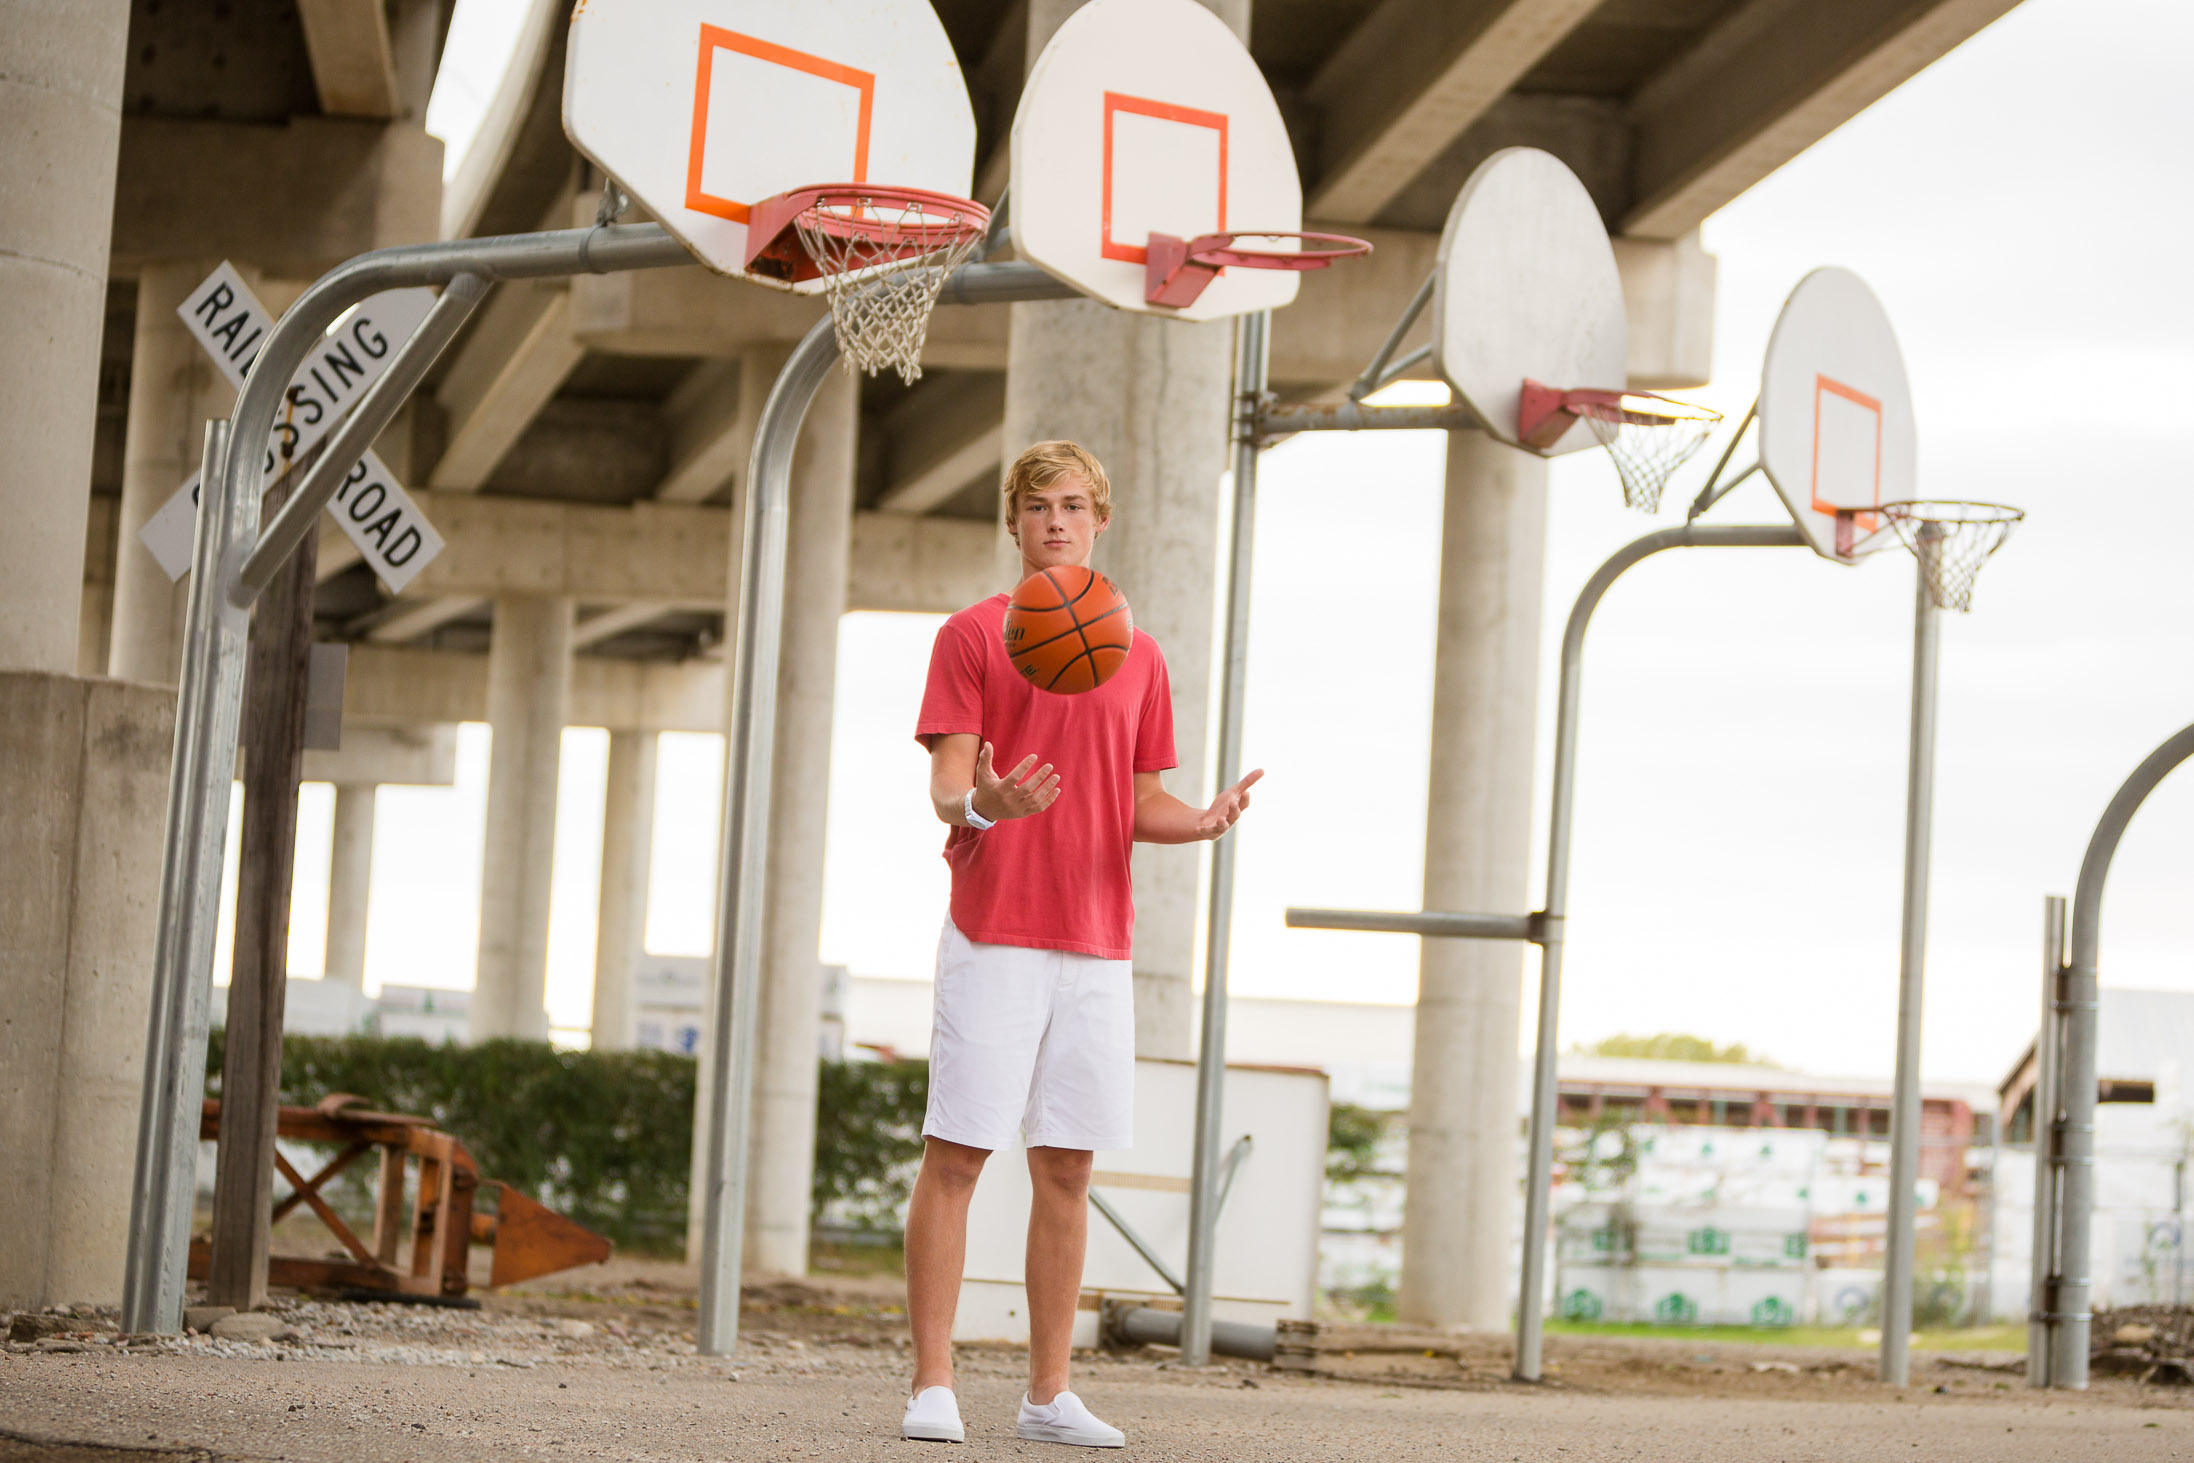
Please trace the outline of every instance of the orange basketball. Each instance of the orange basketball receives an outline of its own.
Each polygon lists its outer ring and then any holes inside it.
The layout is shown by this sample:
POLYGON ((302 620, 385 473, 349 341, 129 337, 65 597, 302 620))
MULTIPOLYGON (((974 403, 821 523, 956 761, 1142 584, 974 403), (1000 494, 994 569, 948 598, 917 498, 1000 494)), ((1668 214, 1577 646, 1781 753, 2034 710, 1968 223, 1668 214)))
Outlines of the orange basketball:
POLYGON ((1007 654, 1017 670, 1035 688, 1061 694, 1079 694, 1103 684, 1125 664, 1132 646, 1133 620, 1127 601, 1110 578, 1086 568, 1067 566, 1042 570, 1026 579, 1014 593, 1005 616, 1002 633, 1007 654))

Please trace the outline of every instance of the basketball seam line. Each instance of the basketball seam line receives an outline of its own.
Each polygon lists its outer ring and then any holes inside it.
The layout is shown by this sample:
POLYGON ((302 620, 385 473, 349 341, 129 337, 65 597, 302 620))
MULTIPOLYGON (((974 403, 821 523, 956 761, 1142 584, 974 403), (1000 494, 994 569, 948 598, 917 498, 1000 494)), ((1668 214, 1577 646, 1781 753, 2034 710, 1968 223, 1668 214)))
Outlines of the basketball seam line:
MULTIPOLYGON (((1093 681, 1092 691, 1104 683, 1095 679, 1094 655, 1097 650, 1118 650, 1123 656, 1123 661, 1131 652, 1128 648, 1110 645, 1093 646, 1073 657, 1061 667, 1059 675, 1062 675, 1075 664, 1086 659, 1091 662, 1093 681)), ((1057 680, 1056 675, 1051 685, 1055 685, 1057 680)))
POLYGON ((1061 603, 1057 608, 1065 609, 1070 608, 1088 594, 1100 577, 1092 571, 1089 578, 1082 587, 1081 591, 1070 598, 1065 590, 1058 582, 1049 568, 1040 573, 1061 597, 1061 603))
MULTIPOLYGON (((1027 654, 1055 643, 1077 633, 1088 626, 1093 626, 1125 609, 1126 605, 1120 604, 1085 623, 1077 622, 1074 628, 1046 640, 1015 648, 1009 652, 1009 658, 1027 654)), ((1037 613, 1050 613, 1054 611, 1041 611, 1037 613)))

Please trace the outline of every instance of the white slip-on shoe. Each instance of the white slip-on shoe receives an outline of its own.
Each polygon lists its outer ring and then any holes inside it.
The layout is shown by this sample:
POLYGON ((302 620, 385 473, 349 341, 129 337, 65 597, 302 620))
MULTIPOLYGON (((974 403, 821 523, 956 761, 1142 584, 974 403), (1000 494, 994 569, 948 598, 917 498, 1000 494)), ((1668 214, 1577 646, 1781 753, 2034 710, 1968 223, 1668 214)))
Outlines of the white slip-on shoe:
POLYGON ((902 1426, 902 1439, 961 1443, 965 1442, 965 1432, 953 1389, 942 1386, 931 1386, 909 1399, 902 1426))
POLYGON ((1039 1406, 1030 1402, 1025 1394, 1020 1407, 1016 1433, 1020 1439, 1093 1447, 1114 1448, 1124 1447, 1125 1439, 1122 1432, 1096 1418, 1072 1391, 1060 1391, 1050 1403, 1039 1406))

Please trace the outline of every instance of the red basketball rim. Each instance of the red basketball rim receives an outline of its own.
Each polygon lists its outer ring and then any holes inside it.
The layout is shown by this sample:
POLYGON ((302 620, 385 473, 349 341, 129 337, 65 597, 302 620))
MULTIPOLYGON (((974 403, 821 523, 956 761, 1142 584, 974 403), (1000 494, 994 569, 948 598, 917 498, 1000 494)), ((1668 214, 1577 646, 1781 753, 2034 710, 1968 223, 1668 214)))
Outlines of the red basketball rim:
POLYGON ((860 184, 834 184, 803 188, 781 195, 789 215, 805 218, 809 226, 840 238, 866 237, 886 244, 904 241, 920 243, 924 249, 939 248, 950 242, 987 231, 990 210, 975 201, 943 193, 904 187, 872 187, 860 184), (863 216, 866 211, 895 207, 918 207, 922 212, 916 220, 881 216, 863 216))
POLYGON ((1365 255, 1372 251, 1370 242, 1350 236, 1319 232, 1238 230, 1209 234, 1192 239, 1187 246, 1187 258, 1210 267, 1238 266, 1247 268, 1304 271, 1327 268, 1334 260, 1365 255), (1245 238, 1279 239, 1288 237, 1318 248, 1295 251, 1239 247, 1234 241, 1245 238))

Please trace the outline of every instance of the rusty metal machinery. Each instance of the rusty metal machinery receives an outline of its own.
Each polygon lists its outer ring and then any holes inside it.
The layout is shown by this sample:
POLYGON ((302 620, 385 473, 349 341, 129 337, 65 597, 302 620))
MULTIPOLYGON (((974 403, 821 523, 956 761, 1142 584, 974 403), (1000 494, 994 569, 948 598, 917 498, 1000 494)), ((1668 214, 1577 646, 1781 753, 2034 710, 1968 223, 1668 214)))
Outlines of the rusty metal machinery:
MULTIPOLYGON (((505 1183, 481 1179, 475 1161, 458 1140, 420 1117, 365 1111, 353 1094, 332 1094, 313 1107, 281 1107, 277 1138, 336 1147, 336 1155, 307 1179, 277 1150, 276 1169, 292 1188, 272 1209, 275 1224, 301 1206, 309 1207, 352 1259, 269 1256, 268 1283, 302 1289, 348 1288, 422 1299, 462 1299, 470 1288, 470 1248, 475 1242, 493 1246, 488 1285, 496 1287, 608 1259, 612 1244, 505 1183), (362 1241, 322 1196, 324 1187, 358 1160, 377 1150, 380 1157, 372 1243, 362 1241), (493 1215, 475 1212, 475 1197, 483 1185, 496 1191, 493 1215), (407 1176, 415 1159, 418 1170, 406 1223, 407 1176), (398 1257, 407 1228, 412 1242, 402 1265, 398 1257)), ((211 1259, 208 1240, 195 1236, 190 1245, 189 1276, 203 1279, 211 1259)), ((209 1098, 202 1107, 201 1140, 218 1138, 221 1102, 209 1098)))

